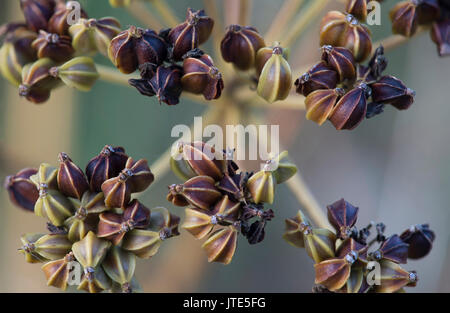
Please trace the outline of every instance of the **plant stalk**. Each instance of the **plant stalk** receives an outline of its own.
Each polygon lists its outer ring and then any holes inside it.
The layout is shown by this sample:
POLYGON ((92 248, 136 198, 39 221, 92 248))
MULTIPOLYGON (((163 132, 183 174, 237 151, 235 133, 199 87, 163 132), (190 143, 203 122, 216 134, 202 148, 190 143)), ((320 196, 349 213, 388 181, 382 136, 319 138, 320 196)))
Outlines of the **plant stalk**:
POLYGON ((127 8, 128 11, 134 18, 147 27, 149 27, 157 31, 158 31, 163 28, 163 26, 159 21, 152 13, 146 5, 146 4, 140 1, 133 1, 127 8))
POLYGON ((304 0, 285 0, 281 8, 275 17, 269 29, 266 33, 264 37, 266 38, 266 42, 271 43, 277 40, 278 34, 281 34, 283 29, 285 29, 297 12, 298 10, 304 2, 304 0))
POLYGON ((179 19, 176 16, 171 9, 167 4, 165 0, 149 0, 147 1, 151 2, 154 7, 164 21, 166 26, 171 27, 173 27, 180 23, 179 19))

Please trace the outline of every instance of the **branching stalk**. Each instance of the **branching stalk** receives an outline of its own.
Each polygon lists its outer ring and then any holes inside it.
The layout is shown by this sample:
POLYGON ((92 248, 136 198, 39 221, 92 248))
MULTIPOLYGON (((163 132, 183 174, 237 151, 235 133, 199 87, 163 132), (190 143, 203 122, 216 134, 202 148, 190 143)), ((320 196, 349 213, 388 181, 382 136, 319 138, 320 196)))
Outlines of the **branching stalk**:
POLYGON ((180 23, 180 21, 173 12, 167 4, 165 0, 147 0, 150 1, 156 10, 162 18, 164 21, 166 26, 169 27, 173 27, 178 24, 180 23))
POLYGON ((271 43, 277 39, 278 34, 282 33, 282 31, 291 21, 293 17, 294 17, 298 10, 304 2, 304 0, 285 0, 281 8, 278 13, 275 17, 270 27, 265 36, 266 42, 271 43))
POLYGON ((252 0, 240 0, 239 22, 239 24, 245 26, 250 24, 251 16, 252 4, 252 0))
POLYGON ((127 8, 128 12, 143 25, 150 28, 156 30, 154 31, 158 31, 163 28, 162 24, 159 21, 152 13, 146 5, 146 4, 140 1, 133 1, 127 8))

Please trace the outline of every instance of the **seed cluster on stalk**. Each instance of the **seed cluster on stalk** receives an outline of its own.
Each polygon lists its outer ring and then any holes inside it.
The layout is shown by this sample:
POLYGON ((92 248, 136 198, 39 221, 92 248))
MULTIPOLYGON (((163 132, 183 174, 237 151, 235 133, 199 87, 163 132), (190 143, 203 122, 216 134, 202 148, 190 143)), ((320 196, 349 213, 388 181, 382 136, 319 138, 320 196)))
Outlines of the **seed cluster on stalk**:
POLYGON ((71 279, 74 260, 83 268, 78 289, 93 293, 105 291, 120 292, 136 292, 140 290, 139 284, 135 276, 136 258, 148 259, 156 254, 164 240, 179 235, 178 229, 179 219, 165 208, 161 207, 150 210, 137 199, 132 199, 132 195, 148 188, 155 178, 145 160, 135 160, 127 155, 122 147, 105 146, 99 154, 88 162, 84 173, 65 153, 58 154, 59 168, 45 163, 40 165, 39 169, 25 169, 6 179, 5 186, 12 202, 19 207, 47 219, 48 234, 42 233, 28 233, 21 236, 22 246, 19 251, 24 254, 27 262, 34 263, 43 263, 42 268, 47 280, 47 285, 65 290, 72 284, 71 279))
POLYGON ((182 227, 198 239, 206 239, 202 246, 208 257, 208 262, 219 262, 227 265, 231 262, 237 246, 238 233, 244 235, 250 244, 257 244, 265 238, 265 226, 274 216, 274 212, 270 209, 266 210, 263 203, 272 204, 274 200, 275 186, 284 182, 293 176, 298 169, 287 160, 287 152, 282 153, 267 162, 264 168, 260 171, 255 173, 241 172, 229 153, 217 151, 211 146, 203 142, 179 143, 177 154, 171 157, 171 167, 174 173, 185 181, 183 184, 174 184, 169 187, 168 201, 177 206, 185 207, 185 220, 182 227))
POLYGON ((110 40, 120 32, 120 23, 114 18, 89 19, 85 11, 81 9, 79 21, 72 25, 68 25, 68 19, 74 5, 73 1, 55 0, 19 0, 25 21, 8 23, 1 27, 0 34, 3 40, 0 50, 0 74, 11 83, 19 88, 19 95, 31 102, 39 104, 48 100, 53 90, 64 85, 83 91, 89 91, 100 76, 91 57, 98 52, 106 55, 110 40))
POLYGON ((366 64, 362 62, 369 57, 372 50, 371 34, 367 27, 361 23, 367 18, 367 1, 349 0, 347 6, 347 12, 332 11, 326 14, 322 21, 320 38, 322 55, 321 60, 295 81, 296 92, 305 96, 306 118, 321 125, 329 120, 337 130, 351 130, 355 128, 366 118, 370 118, 383 112, 385 105, 389 104, 400 110, 407 110, 414 102, 415 92, 394 76, 383 74, 387 67, 388 61, 385 55, 383 46, 379 46, 366 64))
POLYGON ((390 236, 385 235, 386 224, 372 222, 364 228, 357 228, 356 225, 359 209, 343 199, 327 206, 328 220, 335 231, 315 227, 300 210, 295 217, 286 220, 286 231, 282 238, 295 247, 304 248, 314 262, 315 276, 315 286, 312 292, 361 293, 375 292, 380 293, 404 292, 404 287, 414 287, 419 279, 415 271, 407 271, 399 264, 406 264, 409 259, 419 259, 424 257, 431 251, 435 235, 428 224, 420 224, 411 226, 400 235, 395 234, 390 236), (370 262, 378 262, 379 272, 372 272, 376 267, 371 266, 370 262), (370 235, 375 229, 375 236, 370 235))

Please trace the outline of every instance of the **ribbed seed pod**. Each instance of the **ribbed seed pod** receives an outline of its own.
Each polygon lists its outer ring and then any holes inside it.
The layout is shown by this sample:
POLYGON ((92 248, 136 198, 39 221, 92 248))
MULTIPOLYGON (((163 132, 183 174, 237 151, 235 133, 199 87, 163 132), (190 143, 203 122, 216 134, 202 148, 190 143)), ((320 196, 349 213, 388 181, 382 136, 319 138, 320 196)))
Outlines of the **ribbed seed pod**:
POLYGON ((167 37, 168 42, 172 45, 173 49, 172 56, 175 61, 180 61, 186 53, 196 48, 201 44, 207 41, 212 31, 215 22, 205 14, 204 10, 194 11, 189 8, 187 12, 187 16, 185 21, 171 29, 167 37))
POLYGON ((356 261, 357 257, 354 253, 351 253, 342 258, 335 258, 323 261, 319 263, 314 265, 316 275, 315 276, 315 283, 325 286, 328 290, 332 291, 336 291, 342 288, 347 282, 350 277, 352 265, 356 261))
POLYGON ((38 36, 32 44, 32 48, 36 49, 38 58, 49 58, 57 62, 63 62, 69 60, 72 56, 74 52, 72 45, 72 39, 68 36, 49 33, 41 30, 38 36))
POLYGON ((351 270, 350 275, 345 285, 341 290, 344 292, 349 293, 365 293, 366 286, 364 274, 364 268, 359 266, 352 266, 351 270))
POLYGON ((243 173, 237 174, 225 174, 221 180, 217 184, 217 188, 222 192, 230 197, 236 201, 243 202, 247 199, 251 199, 251 194, 246 190, 246 186, 248 175, 243 173))
POLYGON ((381 263, 381 270, 380 285, 375 286, 375 291, 381 293, 391 293, 399 291, 404 287, 409 286, 415 286, 418 280, 417 275, 415 271, 408 272, 402 268, 396 263, 387 260, 382 262, 381 263))
POLYGON ((8 191, 9 198, 12 203, 17 206, 25 210, 33 212, 34 208, 36 202, 39 197, 39 193, 38 189, 35 184, 31 181, 30 177, 36 174, 38 171, 34 169, 27 168, 20 171, 15 175, 11 176, 8 176, 5 180, 4 188, 8 191))
POLYGON ((278 46, 273 49, 272 55, 265 64, 261 72, 258 83, 257 90, 258 95, 271 103, 279 100, 283 100, 287 98, 290 92, 292 85, 292 76, 290 66, 282 54, 284 50, 278 46))
POLYGON ((18 250, 25 255, 27 262, 32 263, 41 262, 49 260, 55 260, 63 257, 71 250, 72 244, 68 239, 67 235, 51 234, 47 235, 37 234, 26 234, 21 237, 21 239, 23 246, 18 250))
POLYGON ((223 59, 227 62, 233 63, 239 70, 245 71, 250 69, 254 66, 256 59, 256 55, 259 49, 265 47, 265 41, 255 28, 247 26, 232 25, 227 28, 227 32, 221 43, 221 51, 223 59))
POLYGON ((305 101, 306 111, 306 118, 315 122, 321 125, 329 118, 339 98, 344 95, 345 91, 339 87, 335 89, 329 89, 317 90, 311 93, 306 97, 305 101))
POLYGON ((282 48, 278 42, 275 42, 273 46, 271 47, 265 47, 261 48, 257 51, 255 64, 255 68, 257 77, 259 77, 264 67, 264 66, 273 54, 273 49, 276 47, 280 47, 282 50, 282 54, 284 58, 284 59, 288 60, 289 59, 290 51, 288 48, 282 48))
POLYGON ((60 163, 57 179, 58 185, 58 189, 65 195, 69 197, 80 199, 83 195, 89 188, 89 186, 86 177, 83 172, 70 158, 66 153, 60 153, 58 156, 58 160, 60 163))
POLYGON ((124 291, 129 289, 135 272, 136 264, 136 259, 135 255, 130 252, 128 252, 119 247, 112 247, 109 251, 104 261, 102 262, 102 266, 108 276, 115 282, 119 283, 124 291))
POLYGON ((356 62, 362 62, 370 56, 372 49, 372 44, 369 29, 364 25, 358 22, 356 18, 350 14, 345 14, 338 11, 329 11, 322 20, 320 30, 320 45, 330 45, 336 47, 343 47, 349 49, 353 54, 356 62))
POLYGON ((416 4, 412 1, 401 1, 392 8, 390 12, 390 18, 392 22, 392 31, 394 34, 398 34, 409 37, 415 34, 418 25, 417 8, 416 4))
POLYGON ((70 272, 72 269, 72 262, 74 262, 75 258, 72 252, 70 252, 61 259, 53 261, 48 262, 41 267, 46 277, 47 281, 47 286, 52 286, 60 289, 64 291, 67 289, 69 277, 70 277, 70 272))
POLYGON ((111 17, 107 17, 99 19, 86 19, 80 18, 79 22, 69 27, 69 32, 72 37, 72 44, 78 55, 88 55, 97 52, 97 51, 106 56, 108 56, 108 50, 111 40, 120 33, 121 29, 119 21, 111 17))
POLYGON ((121 246, 124 249, 131 252, 140 258, 148 259, 155 255, 158 251, 164 238, 161 238, 161 234, 158 232, 146 230, 135 229, 128 233, 124 239, 121 246))
POLYGON ((86 168, 85 172, 89 182, 91 190, 99 192, 101 191, 101 186, 103 182, 111 178, 118 176, 125 167, 128 157, 122 147, 114 147, 107 145, 102 150, 97 156, 90 160, 86 168))
POLYGON ((247 187, 252 196, 253 201, 257 204, 262 203, 267 203, 272 204, 274 200, 275 184, 273 173, 272 171, 261 170, 250 177, 247 183, 247 187))
POLYGON ((130 79, 129 84, 137 89, 142 94, 149 97, 156 96, 160 103, 163 102, 169 105, 175 105, 179 103, 179 98, 183 90, 181 81, 182 75, 182 67, 175 65, 166 66, 162 65, 156 69, 154 76, 150 79, 130 79))
POLYGON ((136 43, 137 29, 135 26, 131 26, 128 30, 123 31, 111 40, 108 50, 108 55, 113 64, 119 69, 122 73, 127 74, 133 73, 138 67, 138 60, 136 54, 136 43))
POLYGON ((55 78, 49 74, 49 70, 56 65, 50 58, 44 58, 32 63, 25 65, 22 72, 22 83, 19 87, 19 95, 26 98, 27 100, 37 104, 42 103, 48 100, 51 94, 51 90, 56 88, 61 84, 60 80, 55 78))
POLYGON ((346 93, 337 103, 333 109, 330 115, 329 119, 338 131, 344 129, 350 130, 356 128, 364 119, 366 115, 367 109, 367 101, 366 97, 369 91, 368 92, 369 88, 365 83, 361 83, 353 89, 346 93))
POLYGON ((0 73, 12 84, 16 86, 20 85, 22 81, 22 72, 23 68, 26 64, 34 62, 36 59, 36 53, 30 44, 37 38, 37 34, 21 27, 19 27, 11 32, 7 33, 6 37, 0 50, 0 73))
POLYGON ((307 226, 303 232, 304 244, 307 254, 313 259, 315 263, 318 263, 331 258, 335 257, 335 244, 336 238, 335 234, 330 231, 326 229, 318 229, 307 226))
POLYGON ((185 219, 182 227, 195 237, 197 239, 201 239, 205 238, 209 234, 210 234, 214 227, 218 223, 213 223, 212 218, 215 215, 210 211, 204 210, 196 208, 186 208, 185 211, 185 219))
POLYGON ((50 223, 56 226, 62 226, 65 220, 70 217, 73 213, 73 206, 71 202, 63 195, 59 191, 55 190, 49 189, 41 185, 39 189, 39 198, 36 203, 34 211, 37 216, 43 217, 48 219, 50 223))
POLYGON ((430 229, 428 224, 421 224, 411 226, 408 230, 404 231, 400 236, 403 242, 409 244, 408 254, 408 258, 413 259, 417 259, 422 258, 428 254, 431 251, 435 237, 435 233, 430 229))
MULTIPOLYGON (((68 31, 70 26, 68 22, 70 15, 75 7, 77 7, 74 3, 74 1, 69 1, 65 2, 61 1, 56 4, 55 11, 51 18, 49 19, 48 24, 48 31, 51 33, 55 33, 61 35, 68 35, 69 33, 68 31)), ((86 13, 82 8, 80 11, 80 18, 88 18, 86 13)))
POLYGON ((42 188, 57 189, 58 187, 57 181, 58 169, 46 163, 42 163, 39 168, 37 173, 34 175, 30 176, 30 180, 35 184, 37 188, 42 188))
POLYGON ((368 260, 367 261, 368 246, 362 244, 358 242, 352 238, 347 238, 340 244, 336 252, 336 256, 339 258, 342 258, 351 253, 355 255, 359 265, 363 266, 367 264, 368 260))
POLYGON ((54 77, 61 79, 64 84, 70 87, 76 88, 77 90, 84 91, 90 91, 95 83, 99 77, 99 74, 97 70, 94 62, 91 58, 87 57, 76 57, 60 66, 51 68, 49 73, 54 77))
POLYGON ((322 46, 322 58, 327 64, 329 66, 338 73, 340 82, 346 79, 352 80, 356 78, 356 69, 354 57, 351 51, 345 48, 339 47, 335 47, 328 45, 322 46))
POLYGON ((299 210, 295 217, 285 220, 285 232, 283 235, 283 237, 287 242, 295 247, 301 248, 305 248, 304 236, 304 232, 310 223, 301 210, 299 210))
POLYGON ((423 0, 418 2, 417 7, 417 16, 419 25, 424 24, 428 24, 433 22, 437 20, 441 15, 441 10, 439 0, 423 0))
POLYGON ((394 235, 385 240, 377 251, 375 251, 370 254, 372 258, 378 261, 383 259, 402 264, 406 264, 408 255, 409 244, 405 243, 401 239, 398 235, 394 235))
POLYGON ((332 89, 336 88, 338 81, 338 76, 337 72, 331 69, 323 60, 315 65, 294 82, 295 84, 297 93, 307 96, 311 93, 316 90, 323 89, 332 89))
POLYGON ((173 185, 169 186, 169 193, 167 197, 168 201, 171 201, 174 205, 181 206, 186 206, 190 204, 201 209, 210 210, 212 205, 213 205, 219 200, 222 195, 216 187, 214 179, 208 176, 197 176, 180 185, 173 185))
POLYGON ((20 0, 20 4, 26 21, 29 28, 37 33, 40 29, 46 30, 48 25, 48 21, 54 12, 55 6, 55 0, 20 0))
POLYGON ((215 68, 213 61, 209 55, 204 54, 199 57, 189 57, 184 59, 183 64, 184 75, 182 76, 181 81, 184 90, 196 94, 203 94, 206 100, 212 100, 220 97, 224 86, 222 75, 216 66, 215 68))
POLYGON ((235 223, 238 219, 240 215, 241 203, 231 200, 226 194, 221 200, 217 202, 212 211, 214 215, 213 222, 216 222, 220 224, 231 224, 235 223))
POLYGON ((442 57, 450 55, 450 39, 448 35, 450 32, 450 18, 440 20, 432 24, 431 35, 432 40, 436 43, 439 55, 442 57))
POLYGON ((102 184, 102 190, 105 195, 105 203, 108 208, 124 208, 130 201, 132 193, 140 192, 146 189, 153 181, 154 177, 149 168, 146 160, 141 160, 135 161, 131 158, 129 158, 123 170, 117 177, 109 179, 102 184))
POLYGON ((236 249, 237 243, 237 237, 238 233, 236 228, 233 226, 229 226, 213 232, 201 247, 207 252, 208 258, 208 262, 217 262, 222 263, 226 265, 230 263, 232 259, 236 249))
POLYGON ((102 267, 98 266, 100 267, 95 268, 89 267, 84 269, 84 273, 80 284, 77 289, 86 291, 90 293, 99 293, 108 290, 112 287, 112 283, 111 279, 107 276, 102 267))
POLYGON ((104 197, 103 193, 98 193, 87 191, 83 195, 81 201, 74 199, 70 199, 75 209, 75 214, 64 222, 64 224, 68 230, 68 238, 73 242, 80 241, 86 236, 89 231, 96 231, 99 218, 97 215, 107 210, 104 204, 104 197))
POLYGON ((327 206, 328 220, 335 229, 336 229, 338 238, 345 240, 351 235, 351 229, 355 224, 357 220, 359 208, 354 206, 343 199, 341 199, 332 204, 327 206))
POLYGON ((383 76, 376 82, 370 86, 372 90, 372 98, 374 102, 381 103, 388 103, 392 105, 399 110, 406 110, 411 106, 414 101, 415 93, 412 89, 407 88, 400 80, 392 76, 383 76))
POLYGON ((180 218, 172 213, 167 209, 163 207, 152 208, 150 218, 150 223, 148 227, 149 230, 156 231, 160 232, 160 236, 162 240, 174 237, 179 235, 178 227, 180 222, 180 218))
POLYGON ((288 158, 288 151, 283 151, 275 157, 271 159, 266 162, 266 166, 270 167, 273 171, 273 175, 277 184, 281 184, 285 182, 295 175, 298 170, 295 164, 291 163, 288 158))
POLYGON ((136 37, 135 42, 135 52, 137 57, 138 65, 149 63, 155 66, 161 65, 167 57, 167 51, 168 47, 163 38, 157 35, 154 31, 149 29, 145 30, 138 28, 136 37))
POLYGON ((348 0, 347 3, 346 8, 346 12, 354 16, 363 23, 366 20, 368 12, 367 7, 367 0, 348 0))

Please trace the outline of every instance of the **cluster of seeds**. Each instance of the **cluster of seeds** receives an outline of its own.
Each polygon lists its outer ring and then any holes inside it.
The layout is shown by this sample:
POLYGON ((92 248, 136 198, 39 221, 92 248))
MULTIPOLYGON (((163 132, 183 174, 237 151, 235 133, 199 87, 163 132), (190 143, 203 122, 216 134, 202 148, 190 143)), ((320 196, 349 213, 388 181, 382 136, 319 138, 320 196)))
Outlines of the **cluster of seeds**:
POLYGON ((426 223, 412 226, 399 236, 394 234, 388 237, 384 235, 386 226, 382 223, 372 223, 360 230, 355 227, 359 209, 342 199, 327 207, 328 213, 328 219, 335 232, 322 228, 316 228, 310 223, 300 210, 294 218, 286 219, 286 231, 283 236, 286 241, 295 247, 304 248, 315 263, 315 286, 312 291, 319 292, 360 293, 374 292, 383 293, 403 292, 403 287, 415 286, 418 280, 416 272, 403 269, 399 264, 406 264, 408 259, 419 259, 425 257, 431 250, 435 235, 426 223), (371 269, 370 262, 377 262, 379 266, 379 273, 370 276, 371 269), (373 239, 369 240, 372 227, 377 231, 373 239), (369 276, 378 277, 380 282, 372 282, 369 276), (378 248, 371 249, 374 244, 379 244, 378 248))
POLYGON ((250 244, 256 244, 264 240, 266 223, 274 217, 273 210, 264 210, 264 203, 272 204, 274 200, 275 186, 284 182, 294 175, 298 169, 287 161, 287 152, 283 152, 268 162, 262 170, 256 173, 240 172, 238 167, 229 154, 217 151, 211 146, 202 142, 194 142, 192 143, 180 143, 178 153, 171 158, 171 166, 174 172, 186 182, 182 184, 174 184, 169 187, 168 200, 177 206, 188 207, 185 211, 185 220, 182 227, 198 239, 207 238, 202 247, 207 253, 209 262, 230 263, 235 252, 239 233, 245 236, 250 244))
POLYGON ((25 22, 16 22, 3 25, 0 32, 0 36, 4 37, 0 53, 0 72, 8 81, 18 87, 20 96, 24 97, 29 101, 35 103, 42 103, 50 99, 51 91, 60 86, 65 85, 83 91, 90 91, 99 76, 95 64, 90 56, 98 52, 106 55, 110 40, 120 32, 120 24, 115 18, 88 19, 86 13, 81 9, 81 17, 73 26, 68 24, 69 17, 75 5, 72 1, 54 0, 21 0, 20 2, 25 22))
POLYGON ((6 180, 5 187, 8 191, 12 202, 18 206, 48 220, 47 228, 51 234, 24 234, 21 239, 23 245, 20 250, 25 256, 27 263, 44 263, 42 269, 47 279, 47 284, 65 290, 70 284, 70 272, 73 266, 72 262, 76 261, 84 268, 78 289, 90 292, 100 292, 105 290, 130 292, 140 290, 134 275, 137 257, 148 259, 157 253, 162 241, 178 235, 179 218, 164 208, 157 208, 150 210, 136 199, 131 200, 132 194, 141 192, 148 188, 154 179, 146 160, 135 160, 127 156, 123 148, 106 146, 101 152, 88 163, 85 173, 64 153, 59 154, 59 169, 43 163, 38 169, 24 169, 14 176, 9 176, 6 180))

